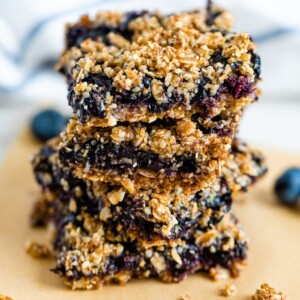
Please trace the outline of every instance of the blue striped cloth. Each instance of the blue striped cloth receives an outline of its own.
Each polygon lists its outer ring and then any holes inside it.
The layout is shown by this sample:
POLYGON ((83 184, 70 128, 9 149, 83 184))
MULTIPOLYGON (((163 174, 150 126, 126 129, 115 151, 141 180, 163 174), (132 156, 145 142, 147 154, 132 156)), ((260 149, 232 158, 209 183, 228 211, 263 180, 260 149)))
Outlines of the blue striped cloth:
MULTIPOLYGON (((61 0, 44 1, 34 0, 29 1, 21 0, 0 0, 3 4, 0 13, 0 101, 8 95, 13 95, 28 101, 50 100, 59 101, 66 95, 64 81, 51 69, 63 46, 64 23, 77 20, 79 15, 86 13, 93 14, 99 10, 136 10, 145 8, 152 10, 156 8, 166 12, 177 10, 186 10, 203 6, 205 1, 193 0, 179 1, 175 4, 174 0, 155 0, 149 1, 137 0, 133 1, 119 0, 75 0, 71 1, 61 0)), ((253 10, 249 10, 241 1, 228 1, 219 1, 219 3, 229 7, 237 18, 237 29, 250 32, 259 45, 263 63, 263 75, 266 79, 262 85, 266 93, 272 94, 274 99, 285 91, 290 94, 292 98, 298 99, 300 94, 300 88, 298 76, 300 45, 299 32, 292 27, 285 26, 253 10)))

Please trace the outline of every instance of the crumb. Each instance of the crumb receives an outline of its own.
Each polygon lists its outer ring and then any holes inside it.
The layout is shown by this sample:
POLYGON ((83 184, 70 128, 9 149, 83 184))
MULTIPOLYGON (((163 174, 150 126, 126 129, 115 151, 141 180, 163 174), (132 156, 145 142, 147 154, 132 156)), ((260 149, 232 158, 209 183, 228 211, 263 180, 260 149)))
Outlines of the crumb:
POLYGON ((30 240, 26 242, 25 249, 28 254, 35 258, 48 258, 52 257, 52 252, 49 246, 45 245, 46 244, 41 244, 30 240))
POLYGON ((237 289, 235 285, 233 284, 226 284, 224 288, 221 291, 221 295, 227 297, 233 296, 237 294, 237 289))
POLYGON ((178 299, 181 300, 192 300, 192 299, 191 295, 186 294, 182 296, 178 299))
POLYGON ((254 296, 252 296, 252 300, 285 300, 288 298, 280 291, 278 291, 271 287, 266 283, 262 283, 264 284, 261 284, 260 288, 256 290, 256 292, 254 296))
POLYGON ((224 279, 228 279, 230 277, 230 273, 227 269, 220 267, 213 267, 215 268, 211 268, 210 267, 209 274, 214 281, 218 281, 224 279))

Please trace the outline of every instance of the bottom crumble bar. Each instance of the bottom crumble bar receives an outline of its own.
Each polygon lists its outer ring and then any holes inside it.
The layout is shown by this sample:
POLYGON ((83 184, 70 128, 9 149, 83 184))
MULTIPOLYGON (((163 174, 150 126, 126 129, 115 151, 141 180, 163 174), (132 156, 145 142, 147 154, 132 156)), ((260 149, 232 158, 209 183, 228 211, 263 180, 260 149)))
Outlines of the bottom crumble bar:
POLYGON ((125 284, 132 278, 146 278, 153 277, 165 282, 178 282, 182 280, 188 275, 200 271, 208 272, 220 268, 224 269, 233 276, 237 276, 241 266, 245 263, 247 251, 247 238, 242 228, 234 216, 226 214, 222 221, 214 227, 205 231, 197 227, 185 238, 172 240, 168 242, 163 240, 149 243, 145 241, 136 240, 123 229, 118 233, 118 225, 112 228, 97 218, 84 213, 80 217, 75 218, 70 215, 56 215, 59 221, 55 224, 56 228, 53 245, 56 258, 56 267, 52 270, 63 278, 65 284, 73 289, 90 289, 99 288, 102 284, 112 283, 125 284))
POLYGON ((182 237, 192 228, 197 225, 204 229, 212 226, 220 221, 225 213, 229 211, 231 207, 232 198, 237 192, 244 190, 262 175, 266 171, 261 154, 251 149, 241 142, 237 141, 233 142, 232 153, 222 171, 224 175, 217 179, 210 187, 193 194, 184 194, 180 186, 174 187, 172 191, 166 191, 162 188, 140 190, 133 195, 120 186, 109 185, 78 178, 69 170, 61 166, 58 159, 57 146, 60 139, 54 139, 42 148, 35 156, 32 161, 35 176, 39 184, 45 192, 42 201, 37 202, 32 218, 32 222, 37 225, 45 222, 46 218, 56 218, 53 212, 59 206, 75 215, 83 211, 93 215, 100 215, 101 220, 108 224, 118 222, 136 232, 136 234, 148 239, 158 238, 167 240, 182 237))

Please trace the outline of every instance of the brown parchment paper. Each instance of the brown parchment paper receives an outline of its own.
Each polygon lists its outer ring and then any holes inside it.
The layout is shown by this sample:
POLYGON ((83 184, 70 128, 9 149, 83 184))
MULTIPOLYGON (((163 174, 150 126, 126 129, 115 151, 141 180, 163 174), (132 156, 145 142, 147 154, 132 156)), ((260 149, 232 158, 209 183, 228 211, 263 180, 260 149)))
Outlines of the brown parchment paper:
POLYGON ((24 252, 24 244, 27 239, 45 240, 45 231, 33 229, 29 227, 28 217, 38 189, 34 182, 28 159, 32 152, 36 150, 38 146, 32 139, 29 134, 23 134, 11 149, 0 168, 0 295, 5 295, 17 300, 79 299, 83 300, 94 299, 107 299, 126 300, 141 299, 145 300, 154 299, 177 299, 186 294, 190 295, 193 299, 222 299, 218 292, 227 283, 234 283, 239 291, 232 299, 250 299, 256 288, 263 282, 267 282, 286 293, 289 300, 300 300, 300 212, 278 205, 272 193, 272 186, 277 175, 285 168, 295 165, 300 165, 300 156, 280 153, 273 151, 265 151, 270 169, 268 175, 235 205, 234 209, 250 237, 250 247, 248 264, 242 272, 239 278, 215 282, 202 274, 195 274, 179 284, 166 284, 153 280, 135 280, 124 286, 110 285, 95 291, 72 291, 65 287, 57 276, 48 270, 55 264, 50 260, 43 260, 33 259, 24 252))

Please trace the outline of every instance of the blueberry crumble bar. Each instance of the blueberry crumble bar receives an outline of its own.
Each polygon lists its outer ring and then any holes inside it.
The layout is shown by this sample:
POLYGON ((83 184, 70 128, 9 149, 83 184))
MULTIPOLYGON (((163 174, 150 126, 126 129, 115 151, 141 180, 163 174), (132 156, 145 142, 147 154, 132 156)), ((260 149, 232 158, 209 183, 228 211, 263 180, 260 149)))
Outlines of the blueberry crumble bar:
POLYGON ((61 139, 56 138, 43 147, 34 157, 32 161, 34 173, 37 181, 44 191, 43 201, 38 201, 32 216, 32 223, 37 225, 43 223, 46 219, 56 217, 51 211, 57 206, 65 206, 70 213, 75 213, 81 209, 90 213, 100 215, 100 219, 107 224, 118 222, 144 238, 151 239, 157 238, 162 239, 172 239, 184 236, 188 231, 197 225, 202 228, 211 227, 220 221, 225 213, 229 211, 231 207, 232 199, 239 191, 243 191, 265 173, 266 169, 261 154, 251 149, 240 141, 235 140, 232 149, 232 153, 222 171, 222 175, 209 186, 192 194, 186 194, 180 185, 174 187, 168 191, 163 187, 145 188, 137 192, 129 182, 124 186, 98 182, 79 178, 68 168, 63 167, 58 157, 57 146, 61 139))
MULTIPOLYGON (((60 162, 66 167, 73 169, 77 176, 81 178, 87 178, 94 181, 102 181, 121 185, 132 194, 142 188, 152 188, 162 184, 165 189, 169 189, 176 185, 180 185, 185 192, 192 192, 204 188, 218 176, 231 147, 231 140, 218 125, 208 129, 209 133, 199 126, 198 120, 193 121, 189 119, 173 120, 157 120, 151 124, 143 123, 124 123, 119 126, 100 128, 91 127, 83 125, 76 119, 71 119, 66 130, 62 133, 62 141, 59 147, 60 162)), ((243 148, 241 143, 238 148, 243 148)), ((233 149, 232 153, 237 152, 233 149)))
POLYGON ((134 122, 141 121, 150 123, 157 119, 168 117, 178 119, 198 113, 204 125, 213 118, 225 118, 229 115, 238 117, 246 105, 258 98, 259 91, 255 88, 260 74, 260 60, 255 51, 255 45, 248 34, 244 33, 237 34, 226 31, 215 31, 201 32, 190 25, 182 28, 170 29, 159 28, 129 44, 128 47, 109 46, 89 39, 63 53, 57 68, 66 75, 69 89, 68 98, 69 104, 80 121, 92 126, 113 126, 120 122, 134 122))
POLYGON ((111 181, 119 183, 129 179, 138 190, 142 186, 152 187, 161 184, 167 186, 183 182, 186 188, 202 189, 217 177, 226 158, 244 108, 251 102, 257 99, 259 92, 256 88, 259 75, 256 62, 255 45, 246 33, 236 34, 229 32, 213 31, 201 32, 193 28, 192 23, 176 29, 168 29, 176 23, 171 17, 164 20, 164 26, 138 38, 126 47, 108 46, 99 41, 86 40, 77 47, 73 47, 64 53, 60 62, 60 68, 68 77, 69 91, 68 98, 76 116, 64 134, 64 141, 60 154, 67 166, 76 168, 79 176, 102 181, 111 181))
POLYGON ((209 9, 196 10, 189 12, 175 13, 168 15, 163 15, 158 12, 138 11, 121 12, 109 11, 99 11, 93 19, 87 15, 82 16, 76 23, 70 23, 66 25, 66 50, 79 45, 85 40, 90 39, 97 41, 101 41, 107 45, 114 45, 118 42, 115 37, 118 37, 120 42, 130 42, 145 34, 162 26, 170 29, 174 29, 181 25, 184 26, 190 26, 202 32, 215 30, 224 31, 232 29, 233 21, 232 15, 227 11, 215 5, 210 5, 209 9))
POLYGON ((287 298, 282 292, 275 289, 268 284, 266 283, 262 283, 264 284, 261 284, 260 288, 256 290, 256 293, 252 296, 252 300, 286 300, 287 298))
POLYGON ((198 190, 204 187, 215 179, 228 154, 231 144, 232 133, 228 135, 217 121, 211 128, 202 129, 195 116, 195 121, 188 119, 175 120, 171 119, 158 120, 150 124, 146 123, 119 123, 119 126, 107 127, 92 127, 84 125, 76 119, 71 119, 66 129, 62 135, 62 142, 59 148, 60 160, 64 166, 74 169, 78 177, 87 178, 93 180, 121 184, 127 187, 129 182, 131 191, 163 185, 165 189, 172 188, 174 184, 179 184, 186 190, 198 190))
POLYGON ((54 225, 56 230, 54 236, 54 254, 56 258, 56 266, 53 271, 63 277, 65 284, 70 286, 74 289, 88 289, 97 288, 106 283, 126 284, 131 278, 139 278, 156 277, 165 282, 177 282, 182 280, 189 274, 199 271, 209 272, 212 268, 221 267, 227 269, 235 277, 241 266, 246 261, 247 245, 247 238, 242 228, 235 218, 228 213, 216 226, 206 230, 196 227, 184 237, 180 239, 150 241, 137 239, 130 232, 126 232, 127 228, 123 228, 121 224, 117 224, 113 227, 101 221, 99 215, 92 216, 86 212, 76 215, 58 209, 55 213, 54 225))

